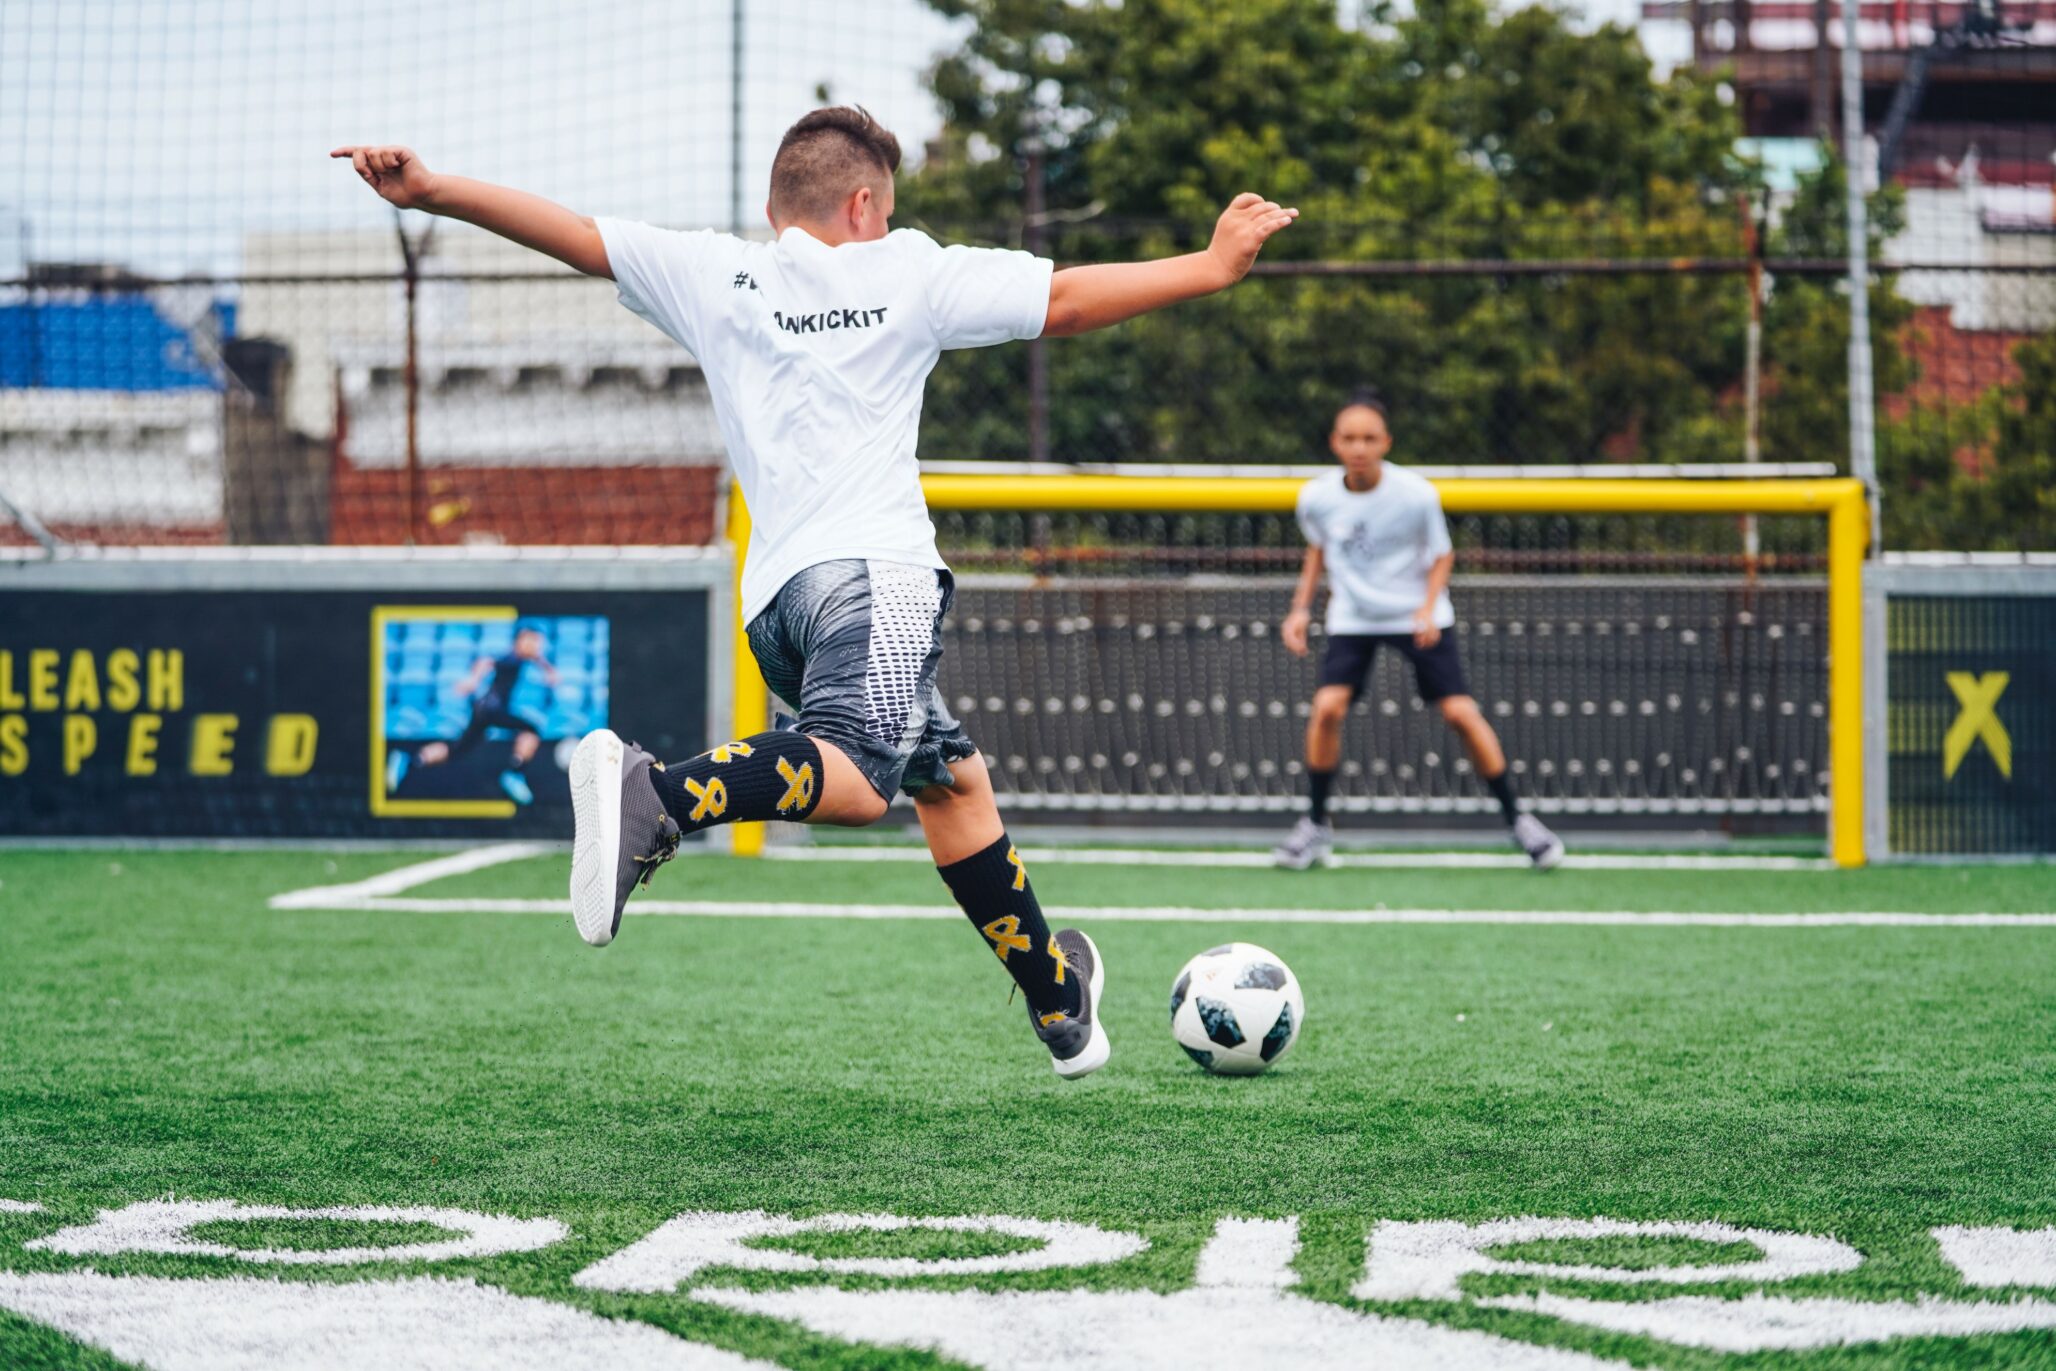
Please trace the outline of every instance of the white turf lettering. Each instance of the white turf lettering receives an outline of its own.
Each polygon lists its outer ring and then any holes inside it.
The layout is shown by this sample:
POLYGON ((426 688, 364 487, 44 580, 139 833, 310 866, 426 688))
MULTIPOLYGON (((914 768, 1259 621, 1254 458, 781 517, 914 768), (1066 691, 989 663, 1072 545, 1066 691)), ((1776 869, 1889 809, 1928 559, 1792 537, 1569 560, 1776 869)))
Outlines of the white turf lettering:
POLYGON ((25 1244, 26 1249, 76 1255, 114 1255, 131 1252, 225 1257, 254 1263, 348 1265, 379 1261, 431 1261, 462 1257, 485 1257, 540 1249, 569 1235, 565 1224, 550 1218, 520 1219, 441 1208, 341 1207, 302 1209, 240 1204, 234 1200, 171 1201, 142 1202, 117 1210, 102 1210, 95 1222, 63 1229, 25 1244), (462 1236, 394 1246, 321 1249, 248 1249, 194 1239, 190 1229, 202 1223, 250 1220, 346 1220, 433 1224, 462 1236))
POLYGON ((78 1273, 0 1273, 0 1307, 155 1371, 386 1371, 432 1367, 442 1371, 562 1371, 574 1367, 651 1368, 655 1371, 775 1371, 770 1364, 677 1337, 648 1323, 603 1318, 571 1306, 460 1280, 438 1278, 344 1283, 299 1283, 249 1277, 197 1280, 78 1273))
MULTIPOLYGON (((842 1288, 825 1281, 844 1274, 909 1279, 1104 1267, 1148 1250, 1145 1237, 1084 1223, 1002 1216, 934 1217, 836 1213, 803 1219, 755 1211, 684 1213, 572 1277, 579 1289, 664 1294, 803 1325, 817 1334, 876 1346, 919 1349, 990 1371, 1046 1371, 1051 1346, 1076 1347, 1077 1329, 1093 1330, 1086 1367, 1184 1368, 1197 1364, 1345 1368, 1432 1365, 1455 1371, 1587 1371, 1625 1365, 1590 1353, 1314 1300, 1295 1292, 1298 1218, 1220 1218, 1185 1290, 842 1288), (865 1231, 984 1233, 1037 1243, 1028 1251, 959 1258, 823 1257, 759 1244, 767 1240, 865 1231), (754 1290, 693 1283, 723 1270, 812 1274, 823 1283, 754 1290)), ((583 1365, 654 1367, 664 1371, 763 1371, 768 1365, 631 1319, 616 1319, 468 1280, 427 1277, 313 1284, 244 1276, 189 1278, 0 1270, 0 1308, 147 1367, 168 1371, 342 1368, 346 1371, 392 1371, 407 1366, 556 1371, 583 1365)), ((1721 1353, 1796 1351, 1918 1337, 1962 1337, 2056 1328, 2056 1300, 1875 1300, 1752 1292, 1740 1298, 1650 1292, 1652 1299, 1588 1299, 1551 1290, 1468 1298, 1463 1277, 1485 1275, 1659 1286, 1745 1281, 1758 1285, 1856 1270, 1863 1256, 1837 1238, 1699 1222, 1524 1218, 1481 1222, 1379 1222, 1366 1241, 1366 1273, 1350 1293, 1362 1301, 1432 1300, 1536 1314, 1586 1327, 1721 1353), (1750 1244, 1755 1255, 1714 1265, 1635 1268, 1515 1260, 1491 1255, 1500 1246, 1555 1240, 1642 1237, 1750 1244)), ((534 1251, 569 1235, 564 1223, 425 1207, 289 1208, 216 1201, 163 1200, 127 1205, 23 1245, 75 1257, 158 1253, 276 1264, 430 1261, 534 1251), (199 1224, 283 1219, 426 1223, 450 1230, 450 1237, 384 1247, 244 1250, 194 1236, 199 1224)), ((1975 1287, 2056 1287, 2056 1228, 1940 1227, 1929 1230, 1943 1257, 1975 1287)), ((37 1203, 0 1199, 0 1215, 41 1212, 37 1203)))
POLYGON ((1985 1288, 2013 1286, 2056 1288, 2056 1227, 2022 1231, 2004 1227, 1938 1227, 1931 1230, 1945 1260, 1957 1269, 1967 1284, 1985 1288))
POLYGON ((1958 1337, 2056 1327, 2056 1304, 2031 1300, 2006 1303, 1958 1303, 1926 1298, 1916 1302, 1876 1302, 1821 1298, 1798 1299, 1757 1294, 1733 1301, 1703 1296, 1676 1297, 1633 1303, 1586 1300, 1544 1293, 1479 1300, 1486 1307, 1536 1312, 1584 1325, 1727 1353, 1806 1349, 1886 1341, 1906 1337, 1958 1337))
POLYGON ((1080 1330, 1090 1330, 1090 1359, 1067 1358, 1068 1364, 1101 1368, 1289 1365, 1311 1371, 1359 1371, 1365 1367, 1438 1367, 1450 1371, 1587 1371, 1626 1365, 1573 1350, 1529 1346, 1480 1331, 1443 1328, 1420 1320, 1365 1314, 1287 1293, 1273 1284, 1297 1252, 1296 1222, 1225 1219, 1200 1257, 1197 1269, 1225 1282, 1167 1294, 1145 1291, 842 1290, 827 1284, 768 1292, 706 1287, 689 1292, 693 1299, 802 1324, 818 1333, 868 1344, 918 1348, 992 1371, 1049 1371, 1051 1347, 1080 1348, 1080 1330), (1256 1259, 1254 1285, 1229 1282, 1246 1258, 1256 1259))
POLYGON ((1629 1222, 1601 1218, 1588 1220, 1523 1218, 1472 1224, 1460 1222, 1379 1222, 1368 1241, 1367 1274, 1351 1291, 1357 1298, 1373 1300, 1461 1300, 1463 1275, 1488 1273, 1634 1283, 1700 1284, 1734 1280, 1766 1283, 1806 1275, 1834 1274, 1854 1270, 1863 1259, 1855 1249, 1833 1238, 1732 1227, 1721 1223, 1629 1222), (1488 1254, 1492 1247, 1557 1239, 1587 1239, 1614 1237, 1673 1237, 1719 1243, 1748 1242, 1762 1253, 1753 1260, 1722 1265, 1639 1268, 1612 1268, 1501 1259, 1488 1254))
POLYGON ((1005 1217, 911 1218, 889 1215, 829 1214, 803 1220, 756 1211, 740 1213, 695 1212, 679 1215, 638 1242, 574 1275, 573 1284, 581 1288, 625 1292, 670 1292, 701 1270, 717 1267, 782 1272, 824 1272, 903 1277, 1000 1273, 1098 1265, 1125 1259, 1148 1248, 1139 1235, 1106 1231, 1090 1224, 1005 1217), (753 1240, 816 1233, 867 1231, 893 1232, 911 1229, 992 1233, 1041 1241, 1042 1246, 1028 1251, 972 1258, 818 1258, 791 1251, 746 1245, 753 1240))

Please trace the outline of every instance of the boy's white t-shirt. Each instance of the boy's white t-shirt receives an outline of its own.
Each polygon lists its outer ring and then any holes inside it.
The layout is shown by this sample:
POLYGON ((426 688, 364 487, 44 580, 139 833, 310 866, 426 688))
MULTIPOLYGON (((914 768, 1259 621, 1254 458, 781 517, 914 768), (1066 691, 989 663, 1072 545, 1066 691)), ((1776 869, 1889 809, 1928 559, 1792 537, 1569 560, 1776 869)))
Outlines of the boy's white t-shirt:
MULTIPOLYGON (((1308 542, 1322 550, 1331 587, 1325 622, 1329 634, 1410 634, 1415 630, 1414 615, 1427 599, 1429 569, 1452 547, 1438 492, 1426 478, 1385 461, 1377 485, 1365 492, 1349 491, 1340 468, 1309 481, 1297 497, 1297 519, 1308 542)), ((1433 623, 1446 630, 1456 621, 1446 589, 1436 600, 1433 623)))
POLYGON ((831 246, 792 226, 772 242, 751 241, 711 230, 678 231, 604 218, 597 220, 622 303, 691 351, 707 379, 714 410, 753 520, 741 588, 745 622, 764 610, 789 578, 810 565, 843 558, 883 560, 944 568, 917 475, 916 442, 925 381, 942 351, 1039 337, 1047 316, 1053 263, 1024 252, 941 245, 917 230, 896 230, 880 240, 831 246))

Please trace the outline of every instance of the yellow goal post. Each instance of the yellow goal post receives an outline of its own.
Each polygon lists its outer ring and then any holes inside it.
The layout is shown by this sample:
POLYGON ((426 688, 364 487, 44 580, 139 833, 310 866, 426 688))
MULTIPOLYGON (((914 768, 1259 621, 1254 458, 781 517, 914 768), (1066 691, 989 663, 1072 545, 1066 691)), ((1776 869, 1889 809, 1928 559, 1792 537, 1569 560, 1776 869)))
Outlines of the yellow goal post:
MULTIPOLYGON (((1509 478, 1431 476, 1448 515, 1637 515, 1792 516, 1825 521, 1825 685, 1827 794, 1820 802, 1826 813, 1829 852, 1840 866, 1858 866, 1865 862, 1862 607, 1862 570, 1869 538, 1869 511, 1862 484, 1850 478, 1643 477, 1509 478)), ((980 474, 957 471, 924 473, 923 486, 931 510, 1023 514, 1290 515, 1306 476, 1010 472, 980 474)), ((771 726, 771 701, 738 622, 734 650, 734 735, 745 736, 771 726)), ((739 490, 730 489, 726 526, 738 577, 749 539, 749 515, 739 490)), ((732 850, 750 856, 763 850, 763 825, 737 825, 732 850)), ((1195 797, 1177 807, 1214 808, 1214 797, 1195 797)), ((1276 795, 1250 801, 1259 807, 1280 808, 1276 795)), ((1604 804, 1575 812, 1610 812, 1604 804)), ((1616 714, 1632 707, 1615 701, 1616 714)), ((1154 807, 1172 808, 1159 796, 1154 807)))

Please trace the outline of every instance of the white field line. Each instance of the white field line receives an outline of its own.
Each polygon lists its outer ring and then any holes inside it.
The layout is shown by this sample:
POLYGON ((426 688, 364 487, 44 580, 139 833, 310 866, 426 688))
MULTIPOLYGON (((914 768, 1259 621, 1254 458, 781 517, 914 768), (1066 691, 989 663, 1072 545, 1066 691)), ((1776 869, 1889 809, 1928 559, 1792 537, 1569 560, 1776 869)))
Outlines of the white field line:
MULTIPOLYGON (((1766 871, 1831 871, 1838 868, 1831 859, 1765 855, 1728 857, 1701 855, 1628 854, 1569 854, 1560 864, 1563 869, 1605 870, 1766 871)), ((1027 849, 1023 857, 1039 864, 1146 866, 1201 868, 1269 868, 1275 864, 1267 851, 1188 851, 1133 849, 1027 849)), ((1527 869, 1531 864, 1527 856, 1513 853, 1457 852, 1335 854, 1328 865, 1346 869, 1527 869)), ((891 847, 768 847, 763 855, 772 860, 802 862, 925 863, 932 860, 925 848, 891 847)))
MULTIPOLYGON (((1928 915, 1898 912, 1761 913, 1393 909, 1198 908, 1183 906, 1050 906, 1047 913, 1066 921, 1211 923, 1566 925, 1607 926, 1795 928, 1867 926, 1947 928, 2056 927, 2056 913, 1973 913, 1928 915)), ((284 910, 358 910, 409 913, 493 913, 566 915, 569 899, 408 897, 402 892, 427 883, 509 862, 560 851, 555 845, 506 842, 407 866, 360 882, 288 892, 270 898, 270 908, 284 910)), ((627 913, 651 916, 956 920, 962 912, 946 904, 667 900, 632 898, 627 913)))
POLYGON ((392 895, 441 879, 468 873, 507 862, 546 854, 558 850, 554 844, 510 842, 489 845, 405 866, 358 882, 286 892, 269 899, 271 909, 329 909, 362 907, 352 902, 392 895))

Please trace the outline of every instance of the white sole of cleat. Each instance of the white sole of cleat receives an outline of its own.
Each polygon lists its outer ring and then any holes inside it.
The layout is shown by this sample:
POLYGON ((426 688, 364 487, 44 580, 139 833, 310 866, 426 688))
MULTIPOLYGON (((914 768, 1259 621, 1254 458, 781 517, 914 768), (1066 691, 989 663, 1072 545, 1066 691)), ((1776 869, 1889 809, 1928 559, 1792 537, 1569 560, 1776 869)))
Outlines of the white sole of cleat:
POLYGON ((621 739, 610 730, 600 729, 587 734, 575 749, 568 774, 574 814, 574 839, 569 894, 576 926, 583 940, 594 946, 604 946, 613 940, 615 928, 614 908, 620 844, 621 769, 626 749, 621 739))
POLYGON ((1104 961, 1090 937, 1081 932, 1092 952, 1094 971, 1089 983, 1092 1013, 1091 1033, 1086 1047, 1074 1057, 1064 1061, 1052 1060, 1055 1071, 1060 1078, 1073 1079, 1088 1075, 1106 1065, 1110 1057, 1110 1041, 1103 1024, 1102 997, 1105 980, 1104 961))

